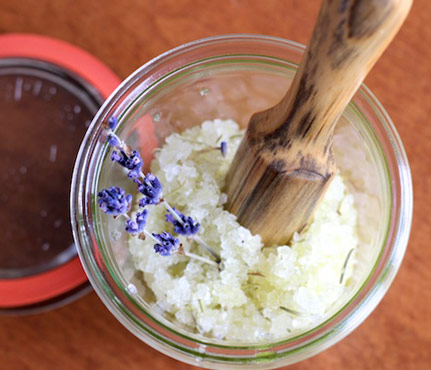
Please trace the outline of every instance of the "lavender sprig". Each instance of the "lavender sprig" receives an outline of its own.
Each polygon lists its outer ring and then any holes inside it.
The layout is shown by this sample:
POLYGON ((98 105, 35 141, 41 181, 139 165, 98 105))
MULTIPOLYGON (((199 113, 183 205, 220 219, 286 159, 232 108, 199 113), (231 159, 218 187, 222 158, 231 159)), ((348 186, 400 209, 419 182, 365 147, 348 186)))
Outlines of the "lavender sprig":
POLYGON ((226 157, 227 153, 227 143, 224 141, 222 141, 220 145, 220 150, 223 157, 226 157))
POLYGON ((155 252, 163 256, 168 256, 174 253, 180 253, 186 256, 214 266, 218 267, 218 263, 201 256, 182 250, 182 247, 177 238, 166 232, 162 232, 161 234, 149 233, 145 228, 148 211, 144 210, 137 213, 134 220, 127 214, 130 208, 132 197, 130 194, 126 195, 125 191, 119 187, 110 187, 112 188, 102 190, 98 193, 99 199, 98 203, 100 207, 105 213, 116 216, 120 215, 126 218, 126 231, 132 234, 146 235, 155 241, 154 248, 155 252))
POLYGON ((154 247, 155 252, 163 256, 169 256, 173 253, 179 253, 184 255, 190 258, 195 259, 208 264, 218 267, 218 263, 201 256, 195 254, 190 252, 184 251, 178 239, 173 237, 170 233, 164 232, 160 234, 153 233, 149 235, 149 233, 145 232, 147 236, 150 236, 156 243, 154 247))
POLYGON ((171 234, 164 231, 160 234, 154 233, 152 233, 152 235, 158 242, 154 245, 154 249, 156 253, 158 253, 163 256, 168 256, 175 252, 179 251, 180 245, 179 240, 171 235, 171 234))
POLYGON ((128 212, 130 208, 132 200, 132 196, 129 194, 126 195, 125 191, 119 187, 113 186, 109 188, 101 190, 98 194, 98 203, 100 208, 106 213, 115 216, 117 216, 128 212))
POLYGON ((218 264, 221 260, 220 256, 215 252, 199 237, 195 235, 199 229, 199 224, 191 218, 184 216, 185 220, 171 207, 167 201, 162 199, 162 186, 157 177, 150 173, 146 175, 141 174, 142 180, 137 177, 134 181, 138 184, 138 191, 144 195, 138 203, 142 207, 151 204, 155 205, 162 202, 168 212, 170 212, 176 222, 174 226, 174 231, 179 234, 192 236, 193 239, 215 257, 218 264), (189 225, 190 229, 186 231, 189 225), (191 225, 187 222, 190 221, 191 225), (188 225, 186 227, 186 221, 188 225))
MULTIPOLYGON (((219 146, 213 147, 208 147, 197 151, 196 153, 204 153, 209 152, 215 150, 219 150, 222 156, 225 157, 226 157, 228 149, 227 147, 227 143, 226 141, 222 141, 219 146)), ((189 140, 187 140, 195 143, 205 145, 205 143, 196 142, 189 140)))
POLYGON ((118 118, 114 116, 111 116, 108 120, 108 127, 110 130, 114 130, 118 124, 118 118))
POLYGON ((136 213, 135 220, 134 220, 130 218, 126 221, 126 225, 125 230, 130 233, 133 234, 138 234, 143 233, 146 225, 147 216, 148 216, 148 210, 144 210, 136 213))
POLYGON ((117 135, 113 133, 109 133, 107 137, 107 141, 109 145, 114 147, 123 145, 122 144, 122 141, 120 139, 117 135))
POLYGON ((109 145, 116 147, 117 146, 123 146, 124 144, 122 141, 113 131, 116 127, 118 124, 118 120, 117 118, 113 116, 109 118, 107 123, 104 124, 105 128, 109 130, 108 133, 107 141, 109 145))
POLYGON ((154 205, 160 203, 162 195, 162 186, 160 182, 157 177, 150 173, 146 175, 142 175, 142 180, 136 178, 134 181, 138 184, 137 189, 143 196, 139 202, 139 206, 143 207, 150 204, 154 205))
POLYGON ((177 234, 191 236, 195 234, 199 231, 200 224, 191 217, 190 216, 186 216, 182 213, 178 211, 174 206, 171 211, 175 212, 182 221, 182 222, 178 221, 168 209, 168 212, 165 216, 166 221, 170 223, 174 226, 174 230, 177 234))
MULTIPOLYGON (((197 235, 196 234, 192 236, 193 241, 194 240, 204 248, 211 254, 216 258, 216 262, 218 263, 222 262, 220 257, 217 253, 213 251, 209 245, 197 235)), ((185 223, 182 219, 173 208, 169 205, 167 201, 163 201, 163 203, 166 208, 181 226, 185 223)))
MULTIPOLYGON (((138 151, 134 149, 131 153, 127 153, 125 149, 118 146, 118 150, 114 150, 111 155, 111 160, 115 161, 124 167, 129 170, 129 175, 128 173, 129 178, 136 178, 140 175, 143 164, 143 161, 138 151)), ((109 140, 109 134, 108 137, 109 140)))
POLYGON ((135 178, 139 176, 143 165, 143 161, 138 151, 133 150, 120 139, 113 131, 118 124, 118 119, 115 117, 110 117, 108 121, 107 125, 105 125, 109 130, 107 138, 107 143, 115 148, 111 155, 111 160, 116 162, 130 171, 128 174, 129 178, 135 178))
MULTIPOLYGON (((153 239, 156 243, 154 246, 156 252, 162 255, 166 256, 179 251, 188 256, 210 264, 218 265, 222 259, 200 238, 196 235, 199 230, 200 224, 191 218, 186 216, 169 205, 166 201, 162 199, 162 186, 157 177, 150 173, 146 175, 142 174, 143 161, 138 151, 131 148, 122 141, 113 131, 119 123, 117 117, 110 117, 105 127, 109 130, 107 138, 107 143, 115 148, 111 155, 111 159, 129 170, 128 177, 133 179, 138 184, 137 189, 143 196, 139 202, 140 208, 150 204, 156 205, 162 202, 169 213, 166 216, 166 220, 174 225, 174 231, 179 234, 190 236, 202 246, 216 258, 217 263, 192 253, 183 251, 178 239, 166 232, 159 234, 151 234, 145 230, 146 220, 148 215, 148 211, 144 210, 136 214, 135 219, 130 218, 127 213, 130 209, 132 198, 130 194, 126 195, 124 190, 118 187, 112 187, 108 189, 103 189, 99 194, 99 205, 107 214, 111 214, 115 216, 122 215, 126 218, 126 231, 132 234, 137 234, 141 237, 147 236, 153 239)), ((220 146, 213 149, 219 149, 222 155, 225 156, 227 152, 227 144, 223 141, 220 146)))
POLYGON ((160 234, 153 233, 151 234, 144 229, 144 234, 156 242, 154 245, 154 250, 162 256, 169 256, 174 253, 178 253, 190 258, 195 259, 200 261, 214 266, 219 267, 218 263, 215 262, 206 258, 187 251, 184 251, 178 239, 173 237, 170 233, 164 232, 160 234))

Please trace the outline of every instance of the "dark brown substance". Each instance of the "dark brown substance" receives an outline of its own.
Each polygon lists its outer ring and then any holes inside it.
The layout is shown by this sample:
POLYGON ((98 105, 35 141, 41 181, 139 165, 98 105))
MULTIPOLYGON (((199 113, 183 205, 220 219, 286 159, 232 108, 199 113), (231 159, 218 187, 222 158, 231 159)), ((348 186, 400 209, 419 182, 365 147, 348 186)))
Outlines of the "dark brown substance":
POLYGON ((0 107, 2 127, 0 137, 0 221, 2 237, 0 239, 0 278, 13 278, 31 275, 60 265, 76 255, 71 233, 69 213, 69 198, 71 175, 75 157, 86 128, 98 108, 92 97, 85 93, 76 83, 56 74, 36 67, 19 67, 23 65, 20 61, 9 62, 4 59, 0 65, 0 107))
MULTIPOLYGON (((390 114, 402 139, 408 155, 413 176, 415 201, 412 232, 404 261, 393 284, 381 303, 365 322, 350 335, 326 351, 301 363, 290 366, 284 370, 430 370, 431 306, 430 273, 431 249, 428 244, 431 237, 430 199, 431 179, 429 172, 431 153, 431 99, 430 62, 431 28, 429 24, 431 5, 430 0, 415 0, 410 15, 391 46, 377 63, 365 82, 390 114)), ((173 47, 195 39, 219 34, 245 32, 269 34, 305 43, 308 39, 319 7, 319 1, 287 0, 163 0, 153 1, 131 0, 118 1, 112 0, 99 1, 77 0, 1 0, 0 5, 0 30, 4 32, 33 32, 60 38, 84 48, 105 62, 123 78, 149 59, 173 47)), ((52 312, 26 317, 0 317, 0 367, 9 370, 46 370, 51 369, 74 370, 188 370, 196 368, 171 359, 147 346, 125 329, 106 308, 94 292, 72 304, 52 312)))

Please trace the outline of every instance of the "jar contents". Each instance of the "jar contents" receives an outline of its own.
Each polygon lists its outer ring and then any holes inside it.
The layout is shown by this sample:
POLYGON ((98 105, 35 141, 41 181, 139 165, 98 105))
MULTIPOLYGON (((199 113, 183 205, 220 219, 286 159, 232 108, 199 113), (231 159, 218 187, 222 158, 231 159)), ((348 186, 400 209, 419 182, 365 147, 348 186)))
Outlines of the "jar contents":
POLYGON ((310 225, 300 233, 296 233, 288 245, 264 247, 258 234, 254 235, 238 223, 235 216, 223 209, 228 197, 222 191, 228 170, 244 133, 234 121, 216 119, 168 137, 164 146, 156 152, 150 169, 163 186, 163 199, 176 209, 200 223, 198 236, 222 261, 214 264, 215 258, 189 235, 177 235, 173 224, 168 222, 169 214, 161 204, 146 204, 146 230, 159 235, 166 231, 179 239, 181 246, 177 253, 166 255, 156 252, 153 238, 130 236, 129 247, 136 269, 142 272, 143 280, 155 295, 154 308, 174 317, 177 322, 193 331, 211 338, 240 342, 253 342, 285 338, 320 324, 348 287, 355 268, 355 253, 358 243, 357 230, 357 214, 353 197, 348 191, 340 174, 336 175, 310 225), (194 255, 201 256, 204 260, 189 257, 194 255))

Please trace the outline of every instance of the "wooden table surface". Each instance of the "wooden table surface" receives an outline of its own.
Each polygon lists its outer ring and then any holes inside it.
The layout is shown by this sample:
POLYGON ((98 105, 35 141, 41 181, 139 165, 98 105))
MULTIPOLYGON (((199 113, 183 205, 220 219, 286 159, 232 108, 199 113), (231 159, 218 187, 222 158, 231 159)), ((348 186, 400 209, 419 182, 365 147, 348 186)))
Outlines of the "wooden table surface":
MULTIPOLYGON (((289 369, 378 369, 431 369, 431 301, 430 278, 431 260, 430 251, 431 227, 430 223, 431 101, 431 0, 415 0, 410 15, 401 31, 367 78, 365 82, 383 104, 395 123, 409 157, 414 183, 414 217, 409 246, 402 266, 390 290, 377 308, 365 322, 347 338, 320 354, 299 364, 292 365, 289 369)), ((307 43, 320 2, 316 0, 109 0, 0 0, 0 33, 21 32, 42 34, 65 40, 82 48, 104 61, 122 79, 148 60, 169 49, 189 41, 209 36, 230 33, 253 33, 273 35, 307 43)), ((137 339, 118 323, 99 300, 95 293, 91 293, 68 306, 47 313, 23 317, 0 317, 0 369, 116 369, 197 369, 160 354, 137 339)))

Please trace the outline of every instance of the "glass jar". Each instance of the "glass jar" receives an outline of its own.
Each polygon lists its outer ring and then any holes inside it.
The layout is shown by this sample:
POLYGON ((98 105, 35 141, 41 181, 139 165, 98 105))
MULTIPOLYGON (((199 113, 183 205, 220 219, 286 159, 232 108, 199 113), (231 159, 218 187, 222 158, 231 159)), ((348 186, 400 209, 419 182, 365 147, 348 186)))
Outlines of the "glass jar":
POLYGON ((192 332, 150 305, 154 297, 150 290, 139 278, 128 252, 127 234, 121 230, 123 225, 99 211, 95 196, 100 189, 113 185, 121 186, 133 193, 134 187, 121 168, 110 161, 103 123, 112 115, 120 118, 116 133, 134 147, 138 147, 147 166, 151 160, 154 148, 160 146, 168 135, 214 118, 232 118, 245 128, 252 113, 268 108, 278 102, 286 91, 304 52, 304 46, 294 42, 268 36, 246 35, 227 35, 196 41, 171 50, 148 62, 124 81, 110 97, 96 115, 82 143, 75 166, 71 196, 71 214, 74 237, 83 266, 94 288, 107 307, 125 327, 147 344, 167 355, 190 364, 213 369, 270 369, 301 361, 331 346, 351 332, 372 312, 388 289, 401 263, 407 244, 412 219, 412 189, 409 165, 399 137, 387 113, 368 89, 362 85, 338 123, 334 140, 334 150, 337 164, 347 180, 347 185, 354 196, 359 216, 358 232, 360 237, 355 277, 346 293, 320 325, 283 340, 254 343, 235 343, 206 337, 192 332))

